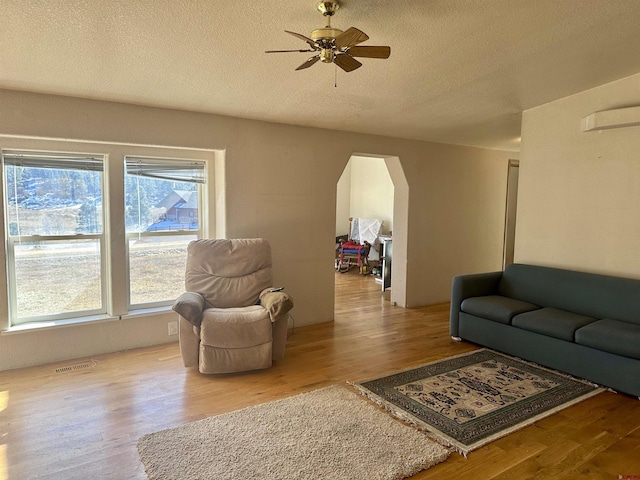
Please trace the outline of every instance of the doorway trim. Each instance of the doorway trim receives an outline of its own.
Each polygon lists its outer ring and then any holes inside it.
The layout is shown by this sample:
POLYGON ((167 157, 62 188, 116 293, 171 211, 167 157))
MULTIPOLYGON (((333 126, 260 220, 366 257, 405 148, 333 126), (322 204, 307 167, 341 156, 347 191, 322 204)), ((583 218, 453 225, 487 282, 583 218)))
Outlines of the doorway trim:
POLYGON ((503 270, 514 261, 516 221, 519 172, 519 160, 514 160, 510 159, 508 165, 505 213, 503 253, 503 259, 502 266, 503 270))
POLYGON ((384 160, 392 180, 394 187, 394 197, 393 240, 393 260, 391 268, 392 285, 390 299, 392 305, 397 305, 403 307, 407 307, 407 267, 408 263, 407 259, 408 229, 409 189, 408 183, 399 157, 395 156, 384 156, 384 160))

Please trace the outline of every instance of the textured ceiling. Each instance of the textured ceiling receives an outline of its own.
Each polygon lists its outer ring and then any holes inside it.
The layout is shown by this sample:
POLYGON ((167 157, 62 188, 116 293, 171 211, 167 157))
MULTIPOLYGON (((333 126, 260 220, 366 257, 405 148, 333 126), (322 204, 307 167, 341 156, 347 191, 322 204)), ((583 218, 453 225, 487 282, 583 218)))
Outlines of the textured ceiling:
POLYGON ((343 30, 353 25, 371 36, 364 45, 391 45, 391 56, 388 60, 362 59, 363 67, 349 74, 321 62, 303 71, 294 71, 310 53, 264 54, 265 49, 303 49, 307 45, 284 32, 285 28, 306 35, 325 24, 314 0, 107 0, 0 0, 0 87, 198 111, 285 123, 441 142, 518 150, 521 111, 640 71, 640 3, 633 0, 344 0, 332 23, 343 30))

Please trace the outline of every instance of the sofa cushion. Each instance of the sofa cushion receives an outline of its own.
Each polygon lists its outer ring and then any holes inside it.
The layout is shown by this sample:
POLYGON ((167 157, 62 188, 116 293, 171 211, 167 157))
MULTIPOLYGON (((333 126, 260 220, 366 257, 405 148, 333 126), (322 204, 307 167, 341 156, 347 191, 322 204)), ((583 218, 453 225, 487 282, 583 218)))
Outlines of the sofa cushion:
POLYGON ((640 359, 640 325, 611 319, 604 319, 589 324, 577 330, 575 334, 575 339, 576 343, 611 353, 621 355, 632 358, 640 359))
POLYGON ((543 308, 520 314, 514 317, 511 322, 513 326, 545 335, 573 342, 574 340, 574 334, 576 330, 597 320, 594 318, 565 311, 553 308, 543 308))
POLYGON ((462 311, 479 317, 505 324, 509 324, 514 316, 526 312, 539 309, 539 306, 526 302, 506 297, 495 295, 488 295, 490 296, 473 297, 465 299, 460 306, 462 311))

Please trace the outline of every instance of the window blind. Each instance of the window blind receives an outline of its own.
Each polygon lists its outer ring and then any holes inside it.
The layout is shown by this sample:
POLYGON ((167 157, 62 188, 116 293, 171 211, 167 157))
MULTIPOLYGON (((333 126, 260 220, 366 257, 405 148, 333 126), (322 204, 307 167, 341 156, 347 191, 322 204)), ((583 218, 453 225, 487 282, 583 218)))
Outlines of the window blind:
POLYGON ((204 184, 206 179, 205 172, 205 162, 203 161, 134 157, 125 157, 126 174, 133 175, 170 180, 204 184))
POLYGON ((76 170, 103 171, 104 157, 100 156, 93 156, 69 154, 46 153, 17 151, 3 151, 2 155, 5 165, 21 167, 61 169, 76 170))

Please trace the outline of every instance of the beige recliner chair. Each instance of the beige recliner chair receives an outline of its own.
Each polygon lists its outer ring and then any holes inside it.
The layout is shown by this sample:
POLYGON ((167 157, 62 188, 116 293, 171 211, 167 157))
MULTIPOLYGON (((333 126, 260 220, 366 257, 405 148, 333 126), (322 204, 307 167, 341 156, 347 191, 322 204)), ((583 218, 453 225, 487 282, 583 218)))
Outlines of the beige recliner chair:
POLYGON ((195 240, 189 244, 185 282, 186 291, 174 303, 173 308, 179 315, 179 341, 181 353, 185 367, 198 365, 200 373, 211 374, 227 373, 268 368, 273 361, 283 358, 286 343, 289 311, 293 306, 292 299, 283 291, 273 291, 271 251, 269 242, 265 239, 195 240))

